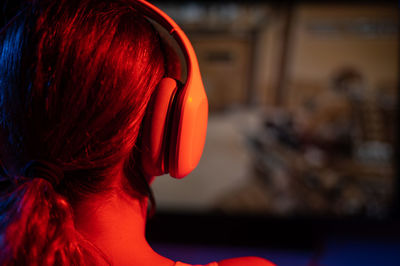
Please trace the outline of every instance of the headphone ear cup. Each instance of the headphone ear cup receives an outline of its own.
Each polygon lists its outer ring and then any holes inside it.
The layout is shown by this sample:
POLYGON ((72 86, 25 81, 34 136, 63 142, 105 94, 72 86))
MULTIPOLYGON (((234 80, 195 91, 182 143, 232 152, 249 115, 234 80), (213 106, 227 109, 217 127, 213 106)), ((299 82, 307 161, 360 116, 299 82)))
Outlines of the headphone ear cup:
POLYGON ((168 171, 170 175, 176 178, 183 178, 193 170, 197 165, 201 157, 205 142, 206 137, 208 114, 208 102, 201 80, 199 81, 193 81, 176 94, 174 113, 171 118, 172 122, 170 138, 169 137, 170 145, 169 150, 168 171))
POLYGON ((166 77, 162 79, 158 85, 147 108, 146 115, 143 125, 142 140, 142 154, 141 159, 143 168, 146 174, 153 176, 158 176, 168 172, 168 155, 165 154, 168 152, 169 147, 168 143, 170 118, 172 115, 174 97, 177 91, 177 83, 174 79, 166 77))

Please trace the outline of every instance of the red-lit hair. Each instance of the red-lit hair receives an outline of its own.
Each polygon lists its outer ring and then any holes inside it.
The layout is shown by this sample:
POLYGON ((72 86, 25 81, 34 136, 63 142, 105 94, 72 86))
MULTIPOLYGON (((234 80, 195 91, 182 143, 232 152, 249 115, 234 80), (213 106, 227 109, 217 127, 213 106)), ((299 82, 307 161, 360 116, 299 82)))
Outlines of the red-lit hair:
POLYGON ((31 1, 0 36, 0 140, 1 146, 0 155, 8 177, 1 182, 0 207, 0 265, 83 265, 91 263, 93 256, 98 256, 95 248, 74 229, 72 206, 84 198, 105 189, 108 178, 119 165, 123 164, 125 176, 131 185, 133 196, 145 198, 151 193, 136 160, 138 148, 136 144, 146 107, 154 88, 164 74, 164 59, 158 35, 148 21, 136 10, 132 1, 116 0, 61 0, 57 1, 31 1), (23 168, 29 160, 46 160, 57 164, 64 172, 64 177, 55 189, 49 182, 39 178, 31 179, 23 177, 23 168))

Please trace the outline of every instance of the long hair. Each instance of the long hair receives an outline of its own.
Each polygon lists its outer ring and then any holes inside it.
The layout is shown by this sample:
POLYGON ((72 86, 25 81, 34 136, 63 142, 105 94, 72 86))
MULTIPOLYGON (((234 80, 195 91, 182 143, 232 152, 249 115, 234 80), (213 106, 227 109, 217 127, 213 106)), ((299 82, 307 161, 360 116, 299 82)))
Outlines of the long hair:
POLYGON ((124 173, 131 186, 132 196, 144 198, 151 194, 136 158, 139 151, 137 141, 146 107, 154 88, 164 74, 164 60, 159 37, 151 25, 139 12, 132 1, 116 0, 67 0, 53 1, 27 1, 19 16, 0 34, 0 156, 6 177, 0 181, 0 265, 82 265, 94 263, 92 259, 99 255, 94 247, 74 229, 72 206, 86 197, 105 189, 108 176, 119 166, 123 165, 124 173), (64 176, 59 185, 54 186, 44 179, 24 177, 23 167, 31 160, 43 160, 52 162, 64 171, 64 176))

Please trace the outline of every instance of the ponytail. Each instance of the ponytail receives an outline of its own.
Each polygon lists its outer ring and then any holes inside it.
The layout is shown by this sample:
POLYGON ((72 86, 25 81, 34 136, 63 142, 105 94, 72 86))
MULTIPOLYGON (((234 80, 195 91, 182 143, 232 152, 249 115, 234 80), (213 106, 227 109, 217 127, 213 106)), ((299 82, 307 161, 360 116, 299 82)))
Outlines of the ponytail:
POLYGON ((42 178, 37 178, 29 179, 21 177, 17 179, 20 184, 10 185, 0 198, 0 265, 96 265, 99 257, 104 257, 96 248, 82 237, 75 229, 71 207, 63 196, 57 193, 50 182, 42 178))

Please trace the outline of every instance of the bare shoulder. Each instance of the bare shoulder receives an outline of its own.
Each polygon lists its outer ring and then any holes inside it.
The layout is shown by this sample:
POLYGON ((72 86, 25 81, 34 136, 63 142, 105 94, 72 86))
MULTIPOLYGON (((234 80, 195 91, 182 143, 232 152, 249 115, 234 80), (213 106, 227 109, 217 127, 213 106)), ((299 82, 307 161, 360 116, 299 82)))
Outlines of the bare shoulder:
POLYGON ((242 257, 238 258, 235 258, 223 260, 219 262, 218 263, 219 266, 276 266, 275 264, 265 259, 258 257, 242 257))

